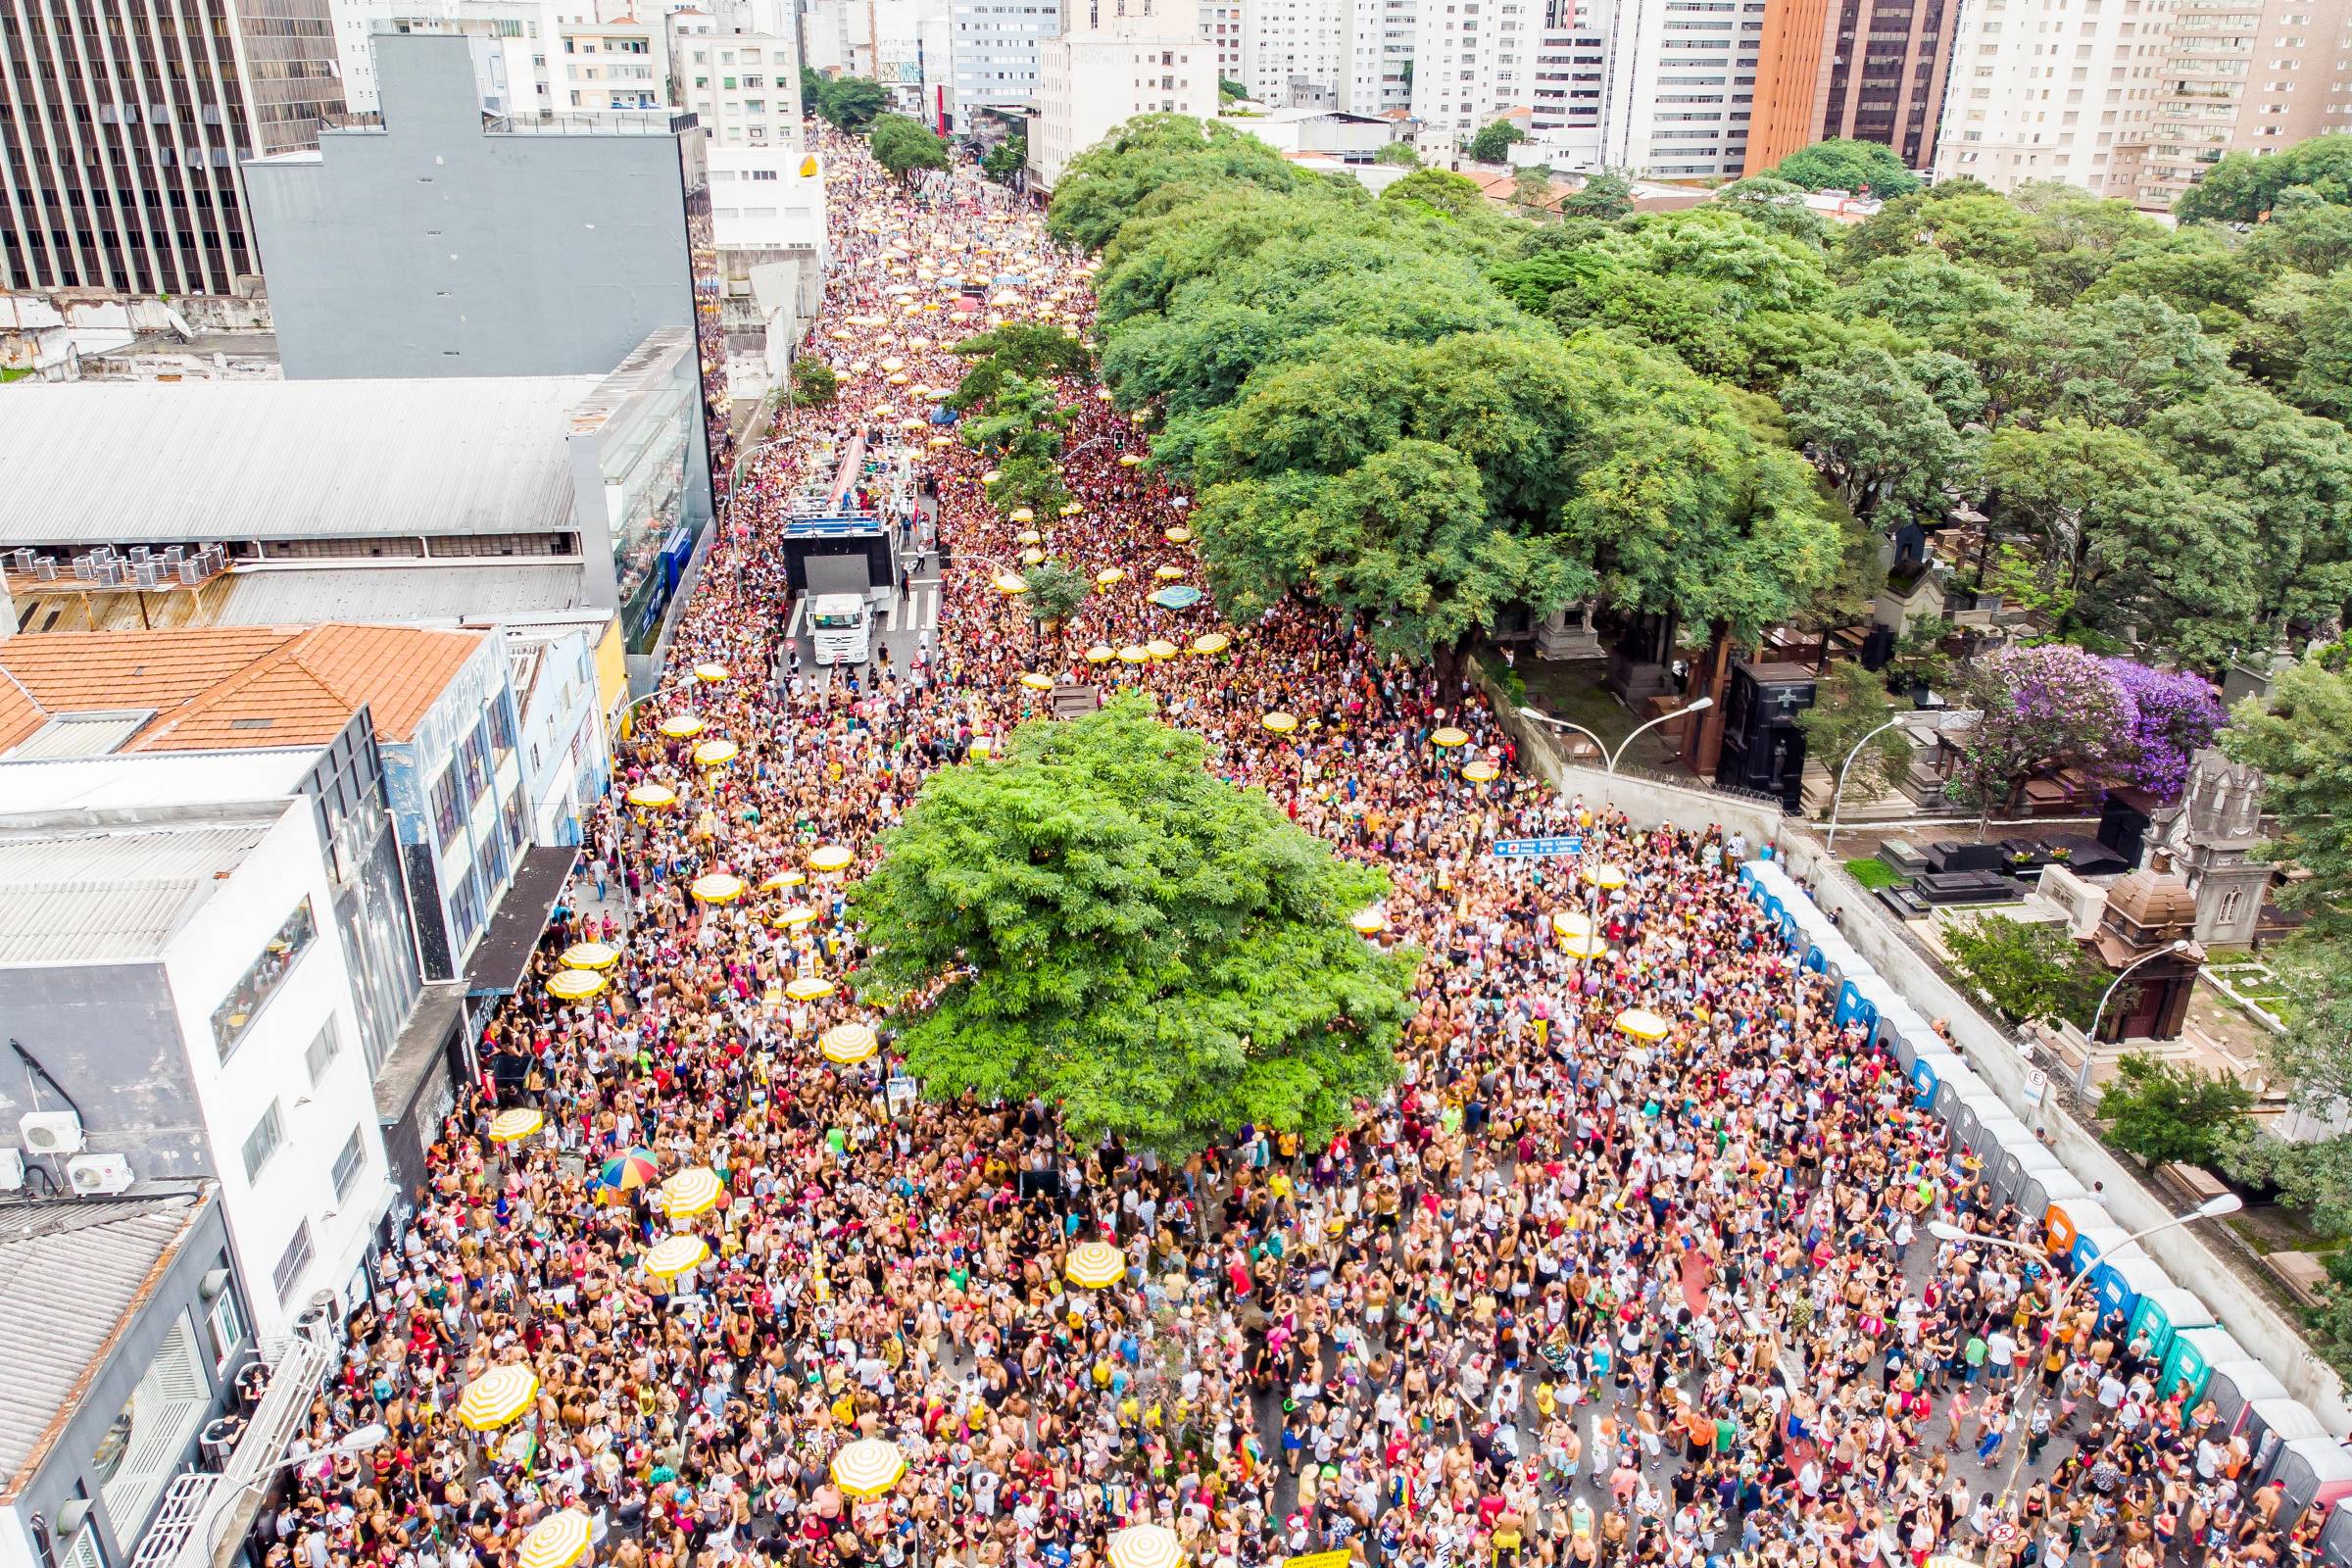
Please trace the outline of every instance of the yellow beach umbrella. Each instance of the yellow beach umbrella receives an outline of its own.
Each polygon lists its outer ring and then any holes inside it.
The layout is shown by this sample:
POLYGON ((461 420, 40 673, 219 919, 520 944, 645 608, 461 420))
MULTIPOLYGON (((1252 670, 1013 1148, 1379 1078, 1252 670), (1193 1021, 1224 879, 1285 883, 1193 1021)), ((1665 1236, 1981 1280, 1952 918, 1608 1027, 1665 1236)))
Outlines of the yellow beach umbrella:
POLYGON ((517 1362, 493 1367, 466 1385, 456 1411, 458 1422, 472 1431, 485 1432, 509 1425, 530 1411, 536 1403, 541 1382, 530 1366, 517 1362))
POLYGON ((1022 507, 1014 510, 1009 515, 1010 520, 1022 523, 1028 523, 1034 521, 1035 514, 1030 508, 1022 507))
POLYGON ((1595 931, 1594 923, 1591 916, 1580 910, 1572 909, 1561 909, 1554 912, 1549 922, 1556 935, 1565 938, 1579 938, 1591 936, 1595 931))
POLYGON ((1033 528, 1021 530, 1016 536, 1016 543, 1025 546, 1036 546, 1042 542, 1042 535, 1033 528))
POLYGON ((725 664, 713 662, 707 662, 695 665, 693 671, 695 678, 706 684, 719 684, 729 680, 731 671, 725 664))
POLYGON ((846 869, 855 859, 854 852, 847 847, 835 845, 825 845, 811 851, 807 861, 810 868, 821 873, 834 873, 846 869))
POLYGON ((834 1026, 824 1032, 819 1041, 820 1052, 827 1060, 844 1065, 856 1064, 872 1056, 878 1048, 878 1039, 875 1029, 868 1023, 849 1022, 834 1026))
POLYGON ((1367 936, 1375 935, 1387 928, 1388 922, 1384 913, 1377 908, 1365 908, 1350 916, 1350 924, 1358 933, 1367 936))
POLYGON ((688 711, 670 715, 662 719, 659 727, 662 734, 672 739, 690 739, 701 733, 706 726, 706 720, 698 713, 688 711))
POLYGON ((1024 565, 1033 567, 1044 564, 1046 557, 1043 549, 1033 546, 1022 552, 1021 559, 1024 565))
POLYGON ((1230 646, 1230 639, 1225 633, 1213 632, 1197 637, 1192 644, 1192 651, 1197 654, 1209 655, 1220 653, 1230 646))
POLYGON ((1036 672, 1026 672, 1019 677, 1019 684, 1026 688, 1039 691, 1051 691, 1054 683, 1052 676, 1036 672))
POLYGON ((1287 734, 1297 730, 1298 720, 1296 716, 1286 711, 1274 710, 1261 715, 1261 725, 1267 730, 1281 734, 1287 734))
POLYGON ((1184 525, 1174 525, 1163 530, 1163 537, 1170 543, 1182 544, 1189 543, 1193 537, 1192 531, 1184 525))
POLYGON ((1498 777, 1499 769, 1492 760, 1480 760, 1471 762, 1462 769, 1462 777, 1474 783, 1490 782, 1498 777))
POLYGON ((643 783, 630 789, 625 798, 628 805, 641 809, 660 809, 675 806, 679 800, 676 791, 668 786, 656 783, 643 783))
POLYGON ((1108 662, 1116 657, 1114 650, 1105 645, 1096 645, 1089 648, 1084 656, 1087 662, 1091 664, 1100 664, 1108 662))
POLYGON ((1082 504, 1075 501, 1063 504, 1059 509, 1059 514, 1064 517, 1073 517, 1083 514, 1084 508, 1082 504))
POLYGON ((749 888, 743 878, 729 873, 713 872, 697 878, 690 885, 690 892, 697 901, 709 905, 722 905, 741 899, 749 888))
POLYGON ((829 1472, 834 1484, 849 1495, 863 1499, 878 1497, 895 1488, 906 1472, 907 1464, 897 1445, 885 1439, 861 1439, 845 1445, 833 1457, 829 1472))
POLYGON ((1144 460, 1136 454, 1124 454, 1118 458, 1117 462, 1122 466, 1131 468, 1140 465, 1144 460))
POLYGON ((1124 1253, 1117 1248, 1103 1242, 1086 1242, 1072 1248, 1065 1260, 1065 1275, 1071 1282, 1090 1289, 1105 1289, 1125 1276, 1128 1264, 1124 1253))
POLYGON ((1107 403, 1113 400, 1113 392, 1107 388, 1098 388, 1095 394, 1098 401, 1107 403))
POLYGON ((991 581, 998 592, 1008 597, 1020 595, 1026 592, 1028 586, 1024 577, 1010 572, 997 574, 991 581))
POLYGON ((493 1142, 502 1143, 515 1142, 538 1133, 545 1126, 545 1114, 536 1108, 518 1107, 500 1112, 489 1124, 488 1135, 493 1142))
POLYGON ((1124 662, 1139 664, 1148 662, 1151 657, 1150 650, 1143 644, 1129 644, 1119 649, 1118 658, 1124 662))
POLYGON ((1559 943, 1559 950, 1572 958, 1583 960, 1594 959, 1605 956, 1607 949, 1606 939, 1598 934, 1563 937, 1559 943))
POLYGON ((575 1002, 591 999, 607 988, 608 980, 602 972, 566 968, 547 980, 547 993, 561 1001, 575 1002))
POLYGON ((773 927, 780 929, 793 929, 812 923, 819 917, 817 910, 808 905, 797 904, 788 906, 774 913, 770 922, 773 927))
POLYGON ((516 1555, 516 1568, 572 1568, 587 1555, 593 1541, 593 1522, 588 1514, 577 1509, 564 1509, 543 1519, 527 1533, 516 1555))
POLYGON ((1175 643, 1163 638, 1154 638, 1146 645, 1148 652, 1154 661, 1163 661, 1175 658, 1180 651, 1175 643))
POLYGON ((1667 1019, 1655 1012, 1644 1008, 1628 1008, 1620 1013, 1615 1021, 1618 1030, 1637 1039, 1652 1042, 1662 1041, 1669 1035, 1671 1027, 1667 1019))
POLYGON ((769 892, 803 885, 807 879, 805 872, 795 869, 789 869, 776 872, 763 879, 759 885, 759 891, 769 892))
POLYGON ((999 481, 1001 474, 1000 470, 991 469, 983 473, 980 477, 980 482, 984 485, 992 485, 999 481))
POLYGON ((1431 744, 1443 749, 1453 749, 1466 745, 1470 738, 1466 732, 1456 727, 1446 726, 1439 729, 1431 735, 1431 744))
POLYGON ((1123 568, 1113 566, 1103 568, 1097 573, 1095 579, 1098 585, 1106 587, 1113 586, 1124 579, 1126 574, 1123 568))
POLYGON ((808 1002, 819 1000, 832 994, 835 989, 834 981, 814 976, 798 976, 785 986, 786 995, 797 1001, 808 1002))
POLYGON ((1627 875, 1621 867, 1607 862, 1587 866, 1583 874, 1587 884, 1605 890, 1623 889, 1627 883, 1627 875))
POLYGON ((648 1275, 658 1279, 672 1279, 699 1266, 710 1257, 710 1249, 698 1235, 672 1236, 651 1249, 640 1258, 641 1266, 648 1275))
POLYGON ((1179 1568, 1184 1556, 1181 1542, 1173 1530, 1154 1524, 1142 1524, 1116 1531, 1109 1537, 1108 1545, 1112 1568, 1179 1568))
POLYGON ((1184 569, 1172 564, 1164 564, 1155 568, 1153 574, 1156 579, 1163 581, 1172 581, 1182 578, 1185 574, 1184 569))
POLYGON ((725 765, 735 760, 740 751, 739 745, 729 740, 717 739, 697 744, 692 756, 697 764, 708 768, 725 765))
POLYGON ((602 970, 611 968, 618 961, 619 954, 618 949, 601 942, 585 941, 568 946, 561 956, 562 962, 571 969, 602 970))
POLYGON ((717 1207, 727 1195, 724 1186, 713 1170, 703 1167, 694 1167, 679 1172, 662 1183, 660 1190, 660 1202, 665 1214, 674 1221, 693 1218, 717 1207))

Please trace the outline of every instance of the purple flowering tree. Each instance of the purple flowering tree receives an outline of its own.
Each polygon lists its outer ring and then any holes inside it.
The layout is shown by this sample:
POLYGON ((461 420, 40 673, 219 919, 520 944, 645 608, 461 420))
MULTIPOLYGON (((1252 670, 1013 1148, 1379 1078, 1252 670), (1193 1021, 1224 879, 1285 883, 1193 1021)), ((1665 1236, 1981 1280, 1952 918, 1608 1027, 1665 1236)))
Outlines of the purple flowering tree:
POLYGON ((2228 716, 2210 683, 2197 675, 2162 671, 2120 658, 2102 662, 2133 702, 2136 715, 2128 756, 2120 760, 2127 782, 2168 805, 2178 800, 2184 788, 2194 752, 2212 743, 2228 716))
POLYGON ((2138 716, 2132 694, 2102 661, 2067 644, 2008 648, 1977 662, 1968 675, 1971 704, 1983 711, 1946 793, 1979 808, 1987 819, 1995 808, 2015 808, 2026 785, 2037 774, 2068 766, 2103 771, 2132 755, 2138 716))

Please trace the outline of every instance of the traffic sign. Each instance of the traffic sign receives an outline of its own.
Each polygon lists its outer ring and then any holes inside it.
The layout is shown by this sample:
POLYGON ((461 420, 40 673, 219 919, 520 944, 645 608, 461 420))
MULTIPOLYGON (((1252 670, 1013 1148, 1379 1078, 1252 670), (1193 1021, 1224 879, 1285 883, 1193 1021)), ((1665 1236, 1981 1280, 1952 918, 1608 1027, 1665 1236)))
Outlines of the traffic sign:
POLYGON ((1501 840, 1494 842, 1492 852, 1497 858, 1535 858, 1581 855, 1585 843, 1581 835, 1529 839, 1501 840))

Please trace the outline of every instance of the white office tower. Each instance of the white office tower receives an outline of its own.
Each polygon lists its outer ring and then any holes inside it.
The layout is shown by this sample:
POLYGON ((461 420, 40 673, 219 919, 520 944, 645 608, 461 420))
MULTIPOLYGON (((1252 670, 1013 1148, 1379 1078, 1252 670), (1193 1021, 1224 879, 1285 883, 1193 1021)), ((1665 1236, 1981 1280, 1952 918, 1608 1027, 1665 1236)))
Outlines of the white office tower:
POLYGON ((371 39, 381 33, 458 34, 473 38, 475 71, 485 112, 503 116, 641 114, 669 107, 666 5, 646 4, 642 18, 627 0, 333 0, 335 41, 350 109, 359 113, 380 109, 371 39))
POLYGON ((802 13, 806 59, 810 68, 826 75, 873 76, 873 13, 869 0, 807 0, 802 13))
POLYGON ((1552 150, 1546 161, 1561 169, 1592 168, 1603 105, 1606 40, 1576 0, 1420 0, 1411 103, 1425 149, 1433 153, 1460 150, 1485 126, 1506 118, 1552 150))
POLYGON ((1335 109, 1369 115, 1406 106, 1411 93, 1406 71, 1414 56, 1416 8, 1427 0, 1241 0, 1240 77, 1255 99, 1275 107, 1335 109))
POLYGON ((698 116, 713 149, 771 150, 776 170, 786 169, 801 145, 800 56, 790 0, 704 0, 705 7, 674 11, 667 19, 673 104, 698 116))
POLYGON ((1339 86, 1339 109, 1368 117, 1410 107, 1417 9, 1429 0, 1352 0, 1347 68, 1339 86))
POLYGON ((2032 180, 2058 180, 2103 196, 2135 197, 2150 118, 2169 49, 2168 7, 2159 0, 1968 0, 1958 18, 1935 161, 1937 177, 1970 175, 2004 193, 2032 180))
POLYGON ((1212 50, 1220 78, 1244 81, 1243 54, 1245 19, 1245 7, 1241 0, 1198 0, 1199 35, 1212 50))
POLYGON ((1767 0, 1595 0, 1608 41, 1607 78, 1602 112, 1600 159, 1604 168, 1634 175, 1668 179, 1736 178, 1742 172, 1767 0))
MULTIPOLYGON (((1039 99, 1040 50, 1062 30, 1063 10, 1059 0, 951 0, 952 90, 949 109, 952 128, 958 133, 974 130, 981 111, 990 108, 1024 110, 1039 99)), ((1082 17, 1087 9, 1085 0, 1074 0, 1073 15, 1082 17)))
POLYGON ((1036 100, 1037 115, 1029 146, 1028 173, 1034 187, 1053 190, 1070 160, 1103 138, 1113 127, 1138 115, 1166 112, 1206 119, 1217 113, 1218 93, 1214 50, 1195 30, 1198 24, 1194 0, 1168 0, 1177 9, 1167 17, 1157 14, 1153 0, 1095 0, 1091 24, 1047 40, 1041 50, 1041 81, 1036 100))

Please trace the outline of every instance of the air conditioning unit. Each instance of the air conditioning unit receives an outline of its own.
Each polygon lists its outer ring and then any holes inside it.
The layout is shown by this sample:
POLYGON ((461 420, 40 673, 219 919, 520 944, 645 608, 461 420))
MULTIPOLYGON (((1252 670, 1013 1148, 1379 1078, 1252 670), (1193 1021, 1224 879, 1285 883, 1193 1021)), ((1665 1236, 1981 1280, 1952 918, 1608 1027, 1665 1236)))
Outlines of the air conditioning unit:
POLYGON ((0 1148, 0 1191, 13 1192, 22 1190, 24 1180, 24 1152, 13 1148, 0 1148))
POLYGON ((74 1192, 82 1197, 117 1194, 125 1191, 133 1182, 130 1164, 125 1155, 119 1153, 97 1153, 77 1156, 68 1161, 68 1174, 74 1192))
POLYGON ((27 1114, 21 1119, 20 1130, 27 1152, 48 1155, 64 1155, 76 1153, 85 1146, 84 1132, 78 1115, 72 1111, 46 1111, 27 1114))

